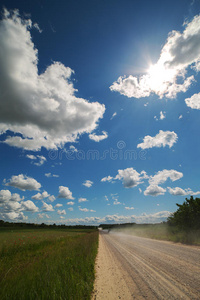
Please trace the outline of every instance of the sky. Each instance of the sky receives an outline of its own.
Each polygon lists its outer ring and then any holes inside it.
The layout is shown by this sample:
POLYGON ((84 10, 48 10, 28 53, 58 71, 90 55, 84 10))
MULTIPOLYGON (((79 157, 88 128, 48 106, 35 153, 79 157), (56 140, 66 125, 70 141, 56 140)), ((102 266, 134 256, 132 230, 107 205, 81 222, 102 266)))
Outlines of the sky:
POLYGON ((156 223, 164 221, 177 209, 176 203, 182 204, 187 197, 200 195, 200 130, 200 0, 147 1, 123 0, 84 0, 55 1, 51 0, 21 1, 1 0, 0 41, 0 200, 0 219, 5 221, 71 225, 75 224, 96 225, 103 223, 156 223))

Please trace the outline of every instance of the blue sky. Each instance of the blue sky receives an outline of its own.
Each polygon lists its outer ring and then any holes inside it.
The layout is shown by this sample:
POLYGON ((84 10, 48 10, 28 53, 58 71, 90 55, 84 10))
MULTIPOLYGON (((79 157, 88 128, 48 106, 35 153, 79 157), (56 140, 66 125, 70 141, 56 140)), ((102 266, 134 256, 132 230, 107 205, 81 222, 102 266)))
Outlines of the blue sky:
POLYGON ((183 203, 184 199, 191 195, 198 196, 200 192, 199 150, 200 78, 200 0, 150 1, 79 1, 34 1, 7 1, 1 3, 0 40, 0 92, 0 162, 1 166, 0 181, 0 219, 14 221, 74 224, 91 224, 129 222, 143 223, 164 221, 176 208, 176 203, 183 203))

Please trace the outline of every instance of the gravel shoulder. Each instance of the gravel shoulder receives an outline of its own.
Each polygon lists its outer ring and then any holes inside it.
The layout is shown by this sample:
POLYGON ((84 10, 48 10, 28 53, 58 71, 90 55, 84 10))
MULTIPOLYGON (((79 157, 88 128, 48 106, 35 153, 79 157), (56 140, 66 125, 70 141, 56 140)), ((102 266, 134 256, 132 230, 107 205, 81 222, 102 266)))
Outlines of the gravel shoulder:
POLYGON ((102 300, 123 299, 125 300, 134 299, 200 299, 200 247, 187 246, 183 245, 137 237, 123 234, 109 234, 101 232, 99 238, 99 249, 96 262, 96 279, 92 299, 102 300))

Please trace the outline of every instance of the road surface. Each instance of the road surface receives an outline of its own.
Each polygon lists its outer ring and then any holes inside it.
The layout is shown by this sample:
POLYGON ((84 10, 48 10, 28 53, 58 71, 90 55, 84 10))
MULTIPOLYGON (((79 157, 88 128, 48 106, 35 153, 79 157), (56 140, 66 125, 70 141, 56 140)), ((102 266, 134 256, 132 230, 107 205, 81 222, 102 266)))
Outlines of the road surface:
POLYGON ((160 241, 123 234, 117 233, 108 233, 101 231, 99 239, 99 249, 96 264, 96 277, 94 291, 92 299, 101 300, 111 300, 122 299, 126 300, 133 299, 177 299, 200 299, 200 247, 175 244, 170 242, 160 241))

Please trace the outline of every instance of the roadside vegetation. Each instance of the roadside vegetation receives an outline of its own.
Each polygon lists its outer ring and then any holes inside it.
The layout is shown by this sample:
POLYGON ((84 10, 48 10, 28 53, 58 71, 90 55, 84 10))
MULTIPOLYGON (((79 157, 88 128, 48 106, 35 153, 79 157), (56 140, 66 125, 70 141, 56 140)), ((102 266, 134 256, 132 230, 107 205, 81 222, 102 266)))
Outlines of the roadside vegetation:
POLYGON ((108 224, 110 225, 103 224, 99 225, 104 229, 122 232, 133 235, 137 236, 170 241, 184 243, 189 244, 200 245, 200 198, 196 198, 194 199, 191 195, 190 199, 186 199, 183 204, 177 204, 178 208, 176 212, 175 212, 168 218, 167 222, 156 224, 137 224, 133 223, 119 224, 108 224))
POLYGON ((8 227, 0 227, 0 299, 18 299, 22 300, 41 299, 68 299, 66 300, 90 299, 93 288, 94 276, 95 278, 94 267, 98 244, 98 229, 64 228, 42 228, 38 229, 27 228, 23 229, 14 227, 12 228, 8 227))

